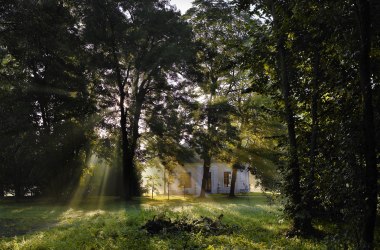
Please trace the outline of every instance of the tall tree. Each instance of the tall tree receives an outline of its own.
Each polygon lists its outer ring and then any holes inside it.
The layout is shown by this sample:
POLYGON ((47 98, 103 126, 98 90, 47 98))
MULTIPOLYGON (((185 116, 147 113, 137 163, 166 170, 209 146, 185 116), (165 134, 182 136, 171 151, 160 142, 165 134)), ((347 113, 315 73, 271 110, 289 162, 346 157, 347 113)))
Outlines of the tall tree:
POLYGON ((193 96, 194 85, 190 84, 186 80, 183 82, 178 82, 170 91, 165 93, 154 101, 155 106, 147 112, 145 121, 147 126, 146 131, 142 139, 145 149, 142 154, 147 158, 154 158, 158 159, 163 168, 164 194, 169 194, 169 187, 175 167, 191 160, 193 156, 193 152, 186 144, 189 140, 189 126, 186 124, 190 123, 192 107, 194 105, 193 96))
POLYGON ((285 178, 287 182, 285 186, 284 191, 290 202, 287 204, 286 208, 293 221, 293 229, 291 233, 300 234, 308 234, 312 229, 310 212, 305 205, 303 199, 303 192, 301 188, 301 169, 299 160, 297 139, 296 132, 296 126, 293 96, 293 91, 294 85, 297 85, 297 81, 294 77, 295 68, 293 56, 290 49, 291 43, 290 36, 292 29, 290 21, 292 17, 290 8, 291 4, 287 1, 285 2, 272 0, 274 1, 240 1, 243 7, 248 8, 254 8, 253 13, 257 15, 263 14, 272 17, 271 24, 273 36, 276 40, 276 57, 275 64, 276 74, 275 78, 279 85, 279 89, 282 94, 282 98, 284 106, 284 119, 287 125, 289 151, 288 165, 285 171, 285 178))
POLYGON ((122 143, 122 157, 124 188, 124 195, 127 200, 139 194, 139 183, 134 162, 139 141, 140 133, 140 122, 145 110, 152 106, 154 98, 171 86, 167 79, 169 74, 181 70, 187 57, 191 51, 187 45, 191 38, 190 30, 185 22, 180 19, 180 14, 168 6, 167 1, 149 0, 143 2, 139 1, 121 1, 89 2, 85 8, 85 19, 88 48, 94 56, 94 61, 101 57, 102 69, 97 71, 101 74, 100 80, 102 87, 108 90, 112 103, 118 106, 120 129, 120 135, 122 143))
POLYGON ((193 2, 193 6, 186 14, 195 34, 195 41, 199 46, 199 50, 197 56, 197 69, 200 75, 198 82, 199 88, 199 107, 194 117, 194 128, 192 144, 203 161, 203 173, 200 197, 205 197, 206 188, 208 180, 212 160, 216 158, 221 152, 228 142, 233 142, 236 138, 236 129, 231 123, 231 112, 233 112, 233 108, 229 103, 227 97, 223 96, 221 90, 226 78, 232 66, 234 53, 229 53, 228 43, 236 39, 240 32, 239 27, 235 27, 232 23, 234 19, 233 13, 226 2, 221 1, 198 0, 193 2))
POLYGON ((378 194, 378 189, 377 185, 378 179, 376 148, 376 134, 374 124, 374 117, 372 91, 371 70, 371 61, 370 57, 371 47, 371 31, 372 27, 371 16, 371 1, 365 0, 360 0, 355 2, 356 7, 358 28, 360 39, 359 71, 361 91, 363 106, 362 116, 363 130, 363 141, 365 152, 365 205, 366 211, 364 217, 364 221, 365 225, 363 231, 364 248, 373 249, 374 247, 374 233, 376 222, 378 194))

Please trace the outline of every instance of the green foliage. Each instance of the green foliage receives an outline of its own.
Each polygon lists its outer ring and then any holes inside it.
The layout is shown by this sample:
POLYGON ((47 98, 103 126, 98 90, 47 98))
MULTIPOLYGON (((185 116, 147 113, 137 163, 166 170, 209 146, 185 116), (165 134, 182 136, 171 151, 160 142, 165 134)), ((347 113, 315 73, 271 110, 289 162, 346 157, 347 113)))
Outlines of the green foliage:
POLYGON ((84 63, 85 53, 82 49, 75 18, 70 14, 70 6, 62 4, 56 1, 42 2, 7 1, 2 5, 1 26, 2 33, 0 41, 2 59, 0 74, 1 87, 0 114, 2 122, 0 126, 1 148, 1 184, 7 192, 12 191, 16 196, 20 197, 26 194, 50 194, 58 196, 70 194, 79 177, 85 161, 86 148, 93 135, 91 131, 93 124, 91 116, 95 110, 94 103, 89 92, 90 85, 87 81, 86 71, 84 63))

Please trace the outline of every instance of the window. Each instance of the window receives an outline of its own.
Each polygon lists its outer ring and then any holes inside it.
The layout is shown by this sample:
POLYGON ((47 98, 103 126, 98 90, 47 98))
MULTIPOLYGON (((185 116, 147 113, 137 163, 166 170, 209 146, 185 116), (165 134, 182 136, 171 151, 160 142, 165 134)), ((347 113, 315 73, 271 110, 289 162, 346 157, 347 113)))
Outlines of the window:
POLYGON ((191 188, 191 172, 187 172, 187 173, 182 174, 181 183, 183 187, 184 185, 184 188, 191 188))
POLYGON ((224 187, 230 187, 231 185, 231 172, 224 172, 224 187))

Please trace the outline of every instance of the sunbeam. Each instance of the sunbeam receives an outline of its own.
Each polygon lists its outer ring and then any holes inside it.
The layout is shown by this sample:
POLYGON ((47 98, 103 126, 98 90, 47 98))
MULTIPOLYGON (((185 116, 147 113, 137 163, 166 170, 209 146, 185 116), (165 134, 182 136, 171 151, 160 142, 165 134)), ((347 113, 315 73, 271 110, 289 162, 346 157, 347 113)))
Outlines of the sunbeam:
POLYGON ((98 195, 98 209, 103 208, 105 200, 106 193, 105 195, 105 193, 108 186, 107 185, 108 183, 110 167, 106 166, 103 166, 102 180, 101 183, 98 195))
POLYGON ((86 162, 86 167, 82 172, 79 183, 73 195, 69 204, 70 207, 78 207, 78 206, 87 196, 90 191, 90 186, 93 172, 94 172, 95 167, 94 162, 95 164, 95 156, 91 156, 87 163, 86 162))

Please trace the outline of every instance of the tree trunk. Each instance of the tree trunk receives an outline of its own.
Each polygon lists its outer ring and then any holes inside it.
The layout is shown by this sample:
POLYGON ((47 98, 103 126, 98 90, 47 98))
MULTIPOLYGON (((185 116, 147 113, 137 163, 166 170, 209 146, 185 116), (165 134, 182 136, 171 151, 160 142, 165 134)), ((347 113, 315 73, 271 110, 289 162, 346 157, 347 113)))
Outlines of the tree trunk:
POLYGON ((277 67, 285 108, 285 118, 287 126, 289 147, 289 154, 288 167, 286 177, 285 195, 289 198, 290 205, 287 211, 293 220, 292 231, 289 233, 297 235, 300 234, 306 235, 311 233, 312 228, 310 212, 308 211, 303 203, 302 194, 300 183, 301 177, 301 173, 299 164, 295 125, 294 111, 293 110, 291 100, 291 82, 289 78, 289 74, 292 68, 288 52, 285 47, 286 35, 282 29, 281 24, 284 18, 282 15, 285 15, 285 18, 289 18, 287 11, 282 9, 282 7, 275 1, 268 1, 272 12, 273 20, 273 27, 277 37, 277 67))
POLYGON ((127 125, 126 110, 124 105, 125 99, 125 91, 122 82, 119 68, 117 66, 117 73, 119 92, 119 101, 120 123, 121 140, 122 152, 122 158, 123 180, 123 190, 122 194, 126 200, 130 200, 132 197, 132 188, 130 184, 131 176, 131 171, 129 168, 130 165, 128 152, 129 144, 127 129, 127 125))
POLYGON ((5 195, 4 185, 1 183, 0 186, 0 199, 4 197, 5 195))
POLYGON ((136 148, 130 146, 127 151, 127 158, 124 167, 125 170, 128 174, 127 178, 123 180, 125 181, 129 191, 128 196, 125 197, 128 199, 132 199, 130 198, 140 196, 140 192, 139 183, 137 175, 137 171, 136 171, 134 159, 136 154, 136 148))
POLYGON ((153 200, 154 188, 154 181, 152 181, 152 190, 151 195, 153 200))
POLYGON ((285 189, 286 195, 290 198, 291 206, 292 207, 290 213, 293 220, 293 234, 309 234, 312 228, 311 221, 311 217, 309 211, 306 210, 302 200, 302 194, 300 184, 301 175, 298 157, 294 114, 291 102, 290 86, 290 82, 288 74, 290 70, 287 52, 285 48, 285 36, 280 35, 278 43, 278 55, 280 79, 282 87, 282 91, 285 107, 285 119, 287 124, 289 147, 289 157, 288 168, 289 172, 287 175, 286 181, 288 182, 285 189))
POLYGON ((201 186, 201 190, 199 198, 203 198, 205 197, 207 181, 208 181, 208 174, 210 170, 211 162, 211 157, 207 156, 204 160, 203 173, 202 183, 201 186))
POLYGON ((19 183, 16 183, 15 186, 15 195, 16 199, 18 199, 23 198, 23 194, 22 187, 19 183))
POLYGON ((235 188, 237 176, 237 168, 234 163, 232 170, 232 174, 231 183, 229 197, 235 197, 235 188))
POLYGON ((170 188, 170 183, 168 180, 167 185, 167 191, 168 201, 170 197, 170 190, 169 192, 170 188))
POLYGON ((319 88, 320 60, 319 50, 315 49, 313 57, 313 68, 312 89, 311 112, 312 124, 310 142, 310 168, 308 185, 308 189, 306 193, 307 210, 311 212, 314 206, 315 186, 315 172, 316 162, 317 146, 318 128, 319 124, 318 117, 318 110, 319 88))
POLYGON ((168 194, 167 193, 166 185, 167 181, 166 176, 166 171, 164 166, 163 176, 163 180, 164 184, 163 183, 164 189, 164 195, 168 194))
MULTIPOLYGON (((135 134, 132 134, 130 143, 127 127, 127 110, 125 107, 125 98, 127 93, 125 89, 125 83, 122 76, 118 58, 117 54, 116 39, 114 28, 114 24, 110 18, 109 23, 112 35, 112 50, 113 60, 116 77, 117 84, 119 92, 119 102, 120 122, 122 154, 123 183, 123 195, 126 200, 130 200, 131 198, 139 193, 137 186, 138 186, 137 176, 136 175, 134 165, 134 159, 137 139, 135 134)), ((126 79, 128 79, 129 75, 129 70, 128 68, 126 79)), ((137 122, 137 131, 138 129, 138 120, 137 122)), ((135 111, 134 118, 136 115, 135 111)), ((135 124, 132 126, 136 126, 135 124)), ((135 130, 133 127, 133 131, 135 130)))
POLYGON ((145 97, 145 92, 144 90, 136 95, 136 99, 135 106, 133 112, 132 128, 130 132, 130 136, 131 140, 127 150, 126 162, 124 166, 125 171, 128 172, 128 178, 124 180, 127 182, 129 192, 127 197, 125 198, 129 199, 134 196, 140 196, 140 188, 138 179, 137 172, 134 161, 136 153, 137 147, 137 143, 139 136, 139 122, 141 114, 143 101, 142 101, 145 97))
POLYGON ((295 122, 293 110, 291 106, 290 95, 290 85, 288 77, 288 71, 286 59, 286 53, 284 45, 284 38, 280 38, 279 45, 278 45, 280 65, 282 91, 285 107, 285 117, 287 125, 290 158, 289 160, 290 178, 291 186, 292 190, 288 190, 288 194, 290 194, 293 204, 301 204, 302 200, 301 192, 300 187, 300 173, 298 157, 296 137, 295 126, 295 122))
POLYGON ((168 194, 167 193, 167 184, 168 180, 167 180, 168 178, 166 172, 167 172, 166 168, 165 164, 166 166, 166 162, 167 161, 163 160, 163 156, 161 152, 159 152, 158 156, 163 167, 163 179, 164 195, 168 194))
POLYGON ((360 81, 363 104, 363 138, 365 154, 365 202, 364 225, 362 237, 365 245, 363 248, 369 249, 373 249, 374 233, 376 221, 377 205, 377 178, 378 174, 377 169, 376 144, 375 138, 376 133, 374 125, 374 119, 372 99, 371 77, 370 68, 371 64, 370 60, 371 40, 371 35, 370 31, 371 25, 371 21, 370 4, 368 0, 357 0, 358 21, 360 34, 360 59, 359 63, 360 81))
MULTIPOLYGON (((239 162, 235 162, 232 167, 232 172, 231 185, 230 190, 229 197, 235 197, 235 190, 237 175, 237 171, 240 166, 241 168, 241 164, 239 162)), ((241 150, 242 146, 242 144, 240 140, 236 148, 238 152, 241 150)))

